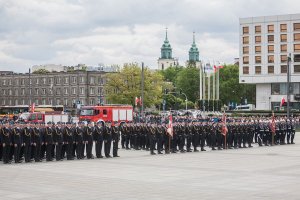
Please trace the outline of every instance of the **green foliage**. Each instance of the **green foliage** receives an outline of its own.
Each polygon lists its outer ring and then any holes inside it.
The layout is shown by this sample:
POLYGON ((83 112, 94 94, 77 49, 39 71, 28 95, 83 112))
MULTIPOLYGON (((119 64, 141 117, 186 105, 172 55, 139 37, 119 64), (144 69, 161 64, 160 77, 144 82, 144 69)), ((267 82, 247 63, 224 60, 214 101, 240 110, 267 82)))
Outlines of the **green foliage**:
MULTIPOLYGON (((198 69, 194 67, 189 67, 185 68, 178 73, 176 80, 175 85, 177 88, 178 89, 182 89, 182 92, 185 93, 189 101, 195 102, 197 98, 199 98, 199 74, 199 69, 198 69)), ((184 95, 182 95, 181 98, 185 99, 184 95)))
POLYGON ((176 83, 175 82, 179 72, 181 72, 184 68, 181 66, 173 66, 175 67, 170 67, 164 70, 161 70, 160 72, 164 78, 164 81, 176 83))
POLYGON ((42 74, 49 73, 49 71, 45 69, 39 69, 32 72, 34 74, 42 74))
MULTIPOLYGON (((130 104, 135 105, 135 97, 141 97, 141 68, 136 64, 125 64, 123 68, 121 69, 119 73, 111 73, 107 75, 107 83, 105 89, 108 93, 106 98, 110 103, 119 104, 130 104)), ((163 78, 159 72, 155 72, 151 71, 146 67, 144 70, 144 97, 143 102, 145 107, 149 107, 153 105, 158 105, 162 102, 161 98, 162 92, 162 82, 163 78)))
POLYGON ((220 70, 220 98, 223 103, 227 104, 230 102, 236 102, 240 104, 242 99, 247 99, 248 103, 254 104, 255 102, 255 94, 256 92, 255 85, 243 84, 239 84, 239 67, 236 65, 228 65, 221 69, 220 70))

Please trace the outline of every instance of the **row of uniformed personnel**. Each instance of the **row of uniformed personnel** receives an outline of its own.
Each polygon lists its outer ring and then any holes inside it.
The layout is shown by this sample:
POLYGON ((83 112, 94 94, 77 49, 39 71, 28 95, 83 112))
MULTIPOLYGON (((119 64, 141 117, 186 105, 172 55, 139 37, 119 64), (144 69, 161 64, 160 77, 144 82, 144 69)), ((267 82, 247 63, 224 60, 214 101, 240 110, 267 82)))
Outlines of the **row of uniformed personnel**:
POLYGON ((94 157, 92 153, 93 145, 95 144, 96 158, 103 158, 102 153, 102 147, 104 143, 104 153, 105 157, 110 158, 111 145, 113 142, 113 157, 119 157, 118 152, 119 132, 117 126, 111 126, 111 122, 104 126, 100 121, 95 126, 91 123, 85 124, 79 121, 78 125, 69 123, 64 124, 60 123, 56 124, 50 123, 32 124, 12 123, 8 121, 0 125, 0 160, 3 160, 3 164, 10 164, 14 159, 14 162, 19 163, 25 160, 25 162, 41 162, 44 158, 47 161, 51 161, 55 159, 61 162, 65 157, 68 160, 73 160, 74 158, 81 159, 87 157, 87 159, 93 159, 94 157))
POLYGON ((157 149, 158 154, 162 154, 163 148, 167 154, 171 152, 176 153, 177 151, 184 152, 198 151, 197 147, 201 147, 201 151, 205 151, 205 146, 210 146, 212 150, 228 148, 231 149, 251 147, 253 142, 258 143, 260 146, 265 145, 265 146, 281 144, 294 144, 295 130, 295 125, 293 121, 276 122, 274 138, 272 142, 272 130, 270 122, 250 121, 245 121, 241 122, 229 122, 227 125, 227 135, 222 131, 223 123, 193 122, 178 122, 174 124, 172 137, 168 132, 166 124, 147 124, 143 123, 131 124, 127 124, 120 129, 121 133, 121 142, 122 148, 140 150, 150 150, 151 155, 155 155, 154 150, 157 149))

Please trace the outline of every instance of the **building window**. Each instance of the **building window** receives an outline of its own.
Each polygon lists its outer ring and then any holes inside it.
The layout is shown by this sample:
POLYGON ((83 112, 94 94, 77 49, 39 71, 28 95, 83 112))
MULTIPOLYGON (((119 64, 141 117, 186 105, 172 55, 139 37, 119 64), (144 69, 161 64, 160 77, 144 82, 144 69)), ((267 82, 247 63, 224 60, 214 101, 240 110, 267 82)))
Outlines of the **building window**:
POLYGON ((38 86, 39 82, 39 78, 36 78, 36 83, 38 86))
POLYGON ((261 43, 261 36, 255 36, 255 43, 261 43))
POLYGON ((274 53, 274 45, 268 45, 268 53, 274 53))
POLYGON ((274 25, 268 25, 268 33, 273 33, 274 31, 274 25))
POLYGON ((281 63, 283 63, 287 62, 287 55, 282 55, 280 56, 281 60, 281 63))
POLYGON ((244 56, 243 59, 243 64, 249 64, 249 56, 244 56))
POLYGON ((249 46, 245 46, 244 48, 243 46, 243 54, 249 54, 249 46))
POLYGON ((300 44, 294 44, 294 50, 295 52, 299 52, 300 50, 300 44))
POLYGON ((60 105, 61 104, 60 99, 56 99, 56 105, 60 105))
POLYGON ((37 88, 35 88, 35 94, 38 95, 39 93, 39 89, 37 88))
POLYGON ((281 50, 281 52, 287 52, 287 45, 285 44, 280 46, 281 50))
POLYGON ((49 78, 48 81, 49 84, 53 84, 53 78, 49 78))
POLYGON ((49 88, 49 95, 53 95, 53 89, 51 88, 49 88))
POLYGON ((45 95, 46 93, 46 88, 42 88, 42 95, 45 95))
POLYGON ((279 95, 280 93, 280 84, 278 83, 274 83, 276 84, 271 84, 271 94, 274 95, 279 95))
POLYGON ((261 66, 255 66, 255 74, 261 74, 261 66))
POLYGON ((60 84, 61 82, 61 78, 60 77, 56 77, 56 84, 60 84))
POLYGON ((15 81, 15 85, 19 85, 19 79, 16 79, 15 81))
POLYGON ((21 91, 21 95, 25 95, 25 88, 22 88, 21 91))
POLYGON ((294 41, 300 41, 300 33, 295 33, 294 36, 294 41))
POLYGON ((6 80, 3 80, 3 85, 6 85, 6 80))
POLYGON ((64 94, 67 95, 68 95, 68 88, 64 88, 64 94))
POLYGON ((243 67, 243 74, 249 74, 249 67, 243 67))
POLYGON ((64 105, 67 106, 68 106, 68 99, 66 99, 68 98, 64 99, 64 105))
POLYGON ((42 79, 43 84, 46 84, 46 78, 44 76, 42 79))
POLYGON ((247 26, 245 27, 243 27, 243 34, 249 34, 249 27, 247 26))
POLYGON ((283 42, 287 42, 287 34, 281 34, 280 37, 280 41, 283 42))
POLYGON ((287 24, 280 24, 280 31, 283 32, 287 32, 287 24))
POLYGON ((98 95, 102 95, 102 91, 103 91, 101 87, 98 87, 98 95))
POLYGON ((99 85, 103 85, 104 81, 103 82, 103 78, 99 77, 99 85))
POLYGON ((281 73, 287 73, 287 65, 281 65, 281 73))
POLYGON ((61 93, 60 88, 57 88, 56 91, 56 95, 60 95, 61 93))
POLYGON ((76 93, 76 88, 73 87, 72 90, 72 94, 75 95, 76 93))
POLYGON ((72 78, 72 83, 76 83, 77 79, 74 75, 72 78))
POLYGON ((268 55, 268 63, 274 63, 274 55, 268 55))
POLYGON ((249 36, 245 36, 244 38, 243 36, 243 44, 249 44, 249 36))
POLYGON ((261 63, 261 56, 255 56, 255 63, 257 64, 261 63))
POLYGON ((261 26, 255 26, 255 33, 257 34, 261 33, 261 26))
POLYGON ((274 43, 274 35, 268 35, 268 43, 274 43))
POLYGON ((261 53, 261 46, 255 46, 255 53, 261 53))
POLYGON ((25 85, 25 79, 21 79, 21 85, 25 85))
POLYGON ((9 85, 12 85, 12 80, 10 79, 9 81, 9 85))
POLYGON ((80 94, 83 95, 84 95, 84 88, 82 87, 80 87, 80 94))
POLYGON ((46 105, 46 99, 44 97, 42 100, 42 105, 46 105))
POLYGON ((300 31, 300 23, 294 23, 294 31, 300 31))
POLYGON ((90 84, 95 84, 95 77, 90 77, 90 84))
POLYGON ((300 54, 294 54, 294 62, 300 62, 300 54))
POLYGON ((268 74, 274 74, 274 66, 268 66, 268 74))
POLYGON ((9 94, 11 97, 12 93, 12 90, 10 88, 9 90, 9 94))
POLYGON ((95 104, 94 99, 90 99, 90 105, 94 105, 95 104))
POLYGON ((90 89, 90 94, 92 95, 95 93, 94 89, 95 90, 92 86, 90 89))
POLYGON ((84 83, 84 77, 82 75, 80 78, 80 82, 83 83, 84 83))
POLYGON ((69 83, 69 77, 65 77, 64 79, 64 83, 67 84, 69 83))
POLYGON ((300 73, 300 65, 294 65, 294 73, 300 73))

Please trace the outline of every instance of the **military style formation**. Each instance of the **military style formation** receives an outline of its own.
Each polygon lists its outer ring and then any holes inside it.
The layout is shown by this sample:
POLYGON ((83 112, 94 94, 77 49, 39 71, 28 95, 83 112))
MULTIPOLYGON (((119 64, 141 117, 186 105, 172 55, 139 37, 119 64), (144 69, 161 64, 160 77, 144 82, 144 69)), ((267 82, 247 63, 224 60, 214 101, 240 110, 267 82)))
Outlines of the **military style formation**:
POLYGON ((10 164, 11 162, 20 163, 24 161, 27 163, 35 161, 35 162, 50 161, 56 160, 56 161, 80 159, 94 159, 94 155, 92 153, 93 148, 95 148, 96 158, 111 158, 111 145, 113 152, 113 157, 119 157, 118 152, 119 134, 118 127, 113 125, 109 122, 104 125, 100 122, 95 125, 91 123, 86 124, 79 121, 78 125, 69 123, 64 124, 60 123, 55 124, 50 122, 46 124, 15 123, 7 121, 0 125, 0 160, 2 160, 4 164, 10 164))
POLYGON ((122 149, 149 150, 151 155, 160 154, 180 153, 191 152, 206 151, 205 147, 213 150, 251 148, 253 143, 257 143, 260 146, 294 144, 296 124, 300 122, 293 119, 278 118, 272 122, 269 118, 229 118, 226 123, 226 131, 224 132, 225 123, 223 123, 219 117, 215 120, 209 119, 175 118, 173 126, 172 132, 167 131, 168 127, 168 121, 161 118, 160 121, 156 119, 150 123, 129 123, 118 126, 116 121, 112 127, 111 121, 104 124, 100 122, 96 124, 79 122, 78 124, 65 123, 59 123, 55 124, 50 122, 46 124, 17 123, 5 122, 0 125, 0 159, 4 164, 27 162, 57 161, 80 159, 94 159, 93 148, 97 158, 111 158, 111 148, 113 157, 119 157, 118 152, 118 147, 120 136, 122 149))
POLYGON ((234 119, 228 120, 226 135, 222 130, 223 125, 222 122, 212 122, 194 119, 176 119, 173 128, 173 132, 172 137, 167 131, 167 123, 160 124, 158 123, 147 123, 127 124, 120 129, 121 133, 121 145, 123 149, 149 150, 151 155, 156 155, 155 150, 157 150, 157 154, 162 154, 164 151, 166 154, 180 152, 199 152, 198 147, 202 151, 206 151, 204 147, 208 147, 214 150, 246 148, 251 148, 253 143, 258 143, 259 146, 281 145, 288 144, 294 144, 295 132, 295 120, 276 120, 275 125, 275 134, 272 134, 272 122, 268 119, 255 119, 249 118, 247 119, 234 119))

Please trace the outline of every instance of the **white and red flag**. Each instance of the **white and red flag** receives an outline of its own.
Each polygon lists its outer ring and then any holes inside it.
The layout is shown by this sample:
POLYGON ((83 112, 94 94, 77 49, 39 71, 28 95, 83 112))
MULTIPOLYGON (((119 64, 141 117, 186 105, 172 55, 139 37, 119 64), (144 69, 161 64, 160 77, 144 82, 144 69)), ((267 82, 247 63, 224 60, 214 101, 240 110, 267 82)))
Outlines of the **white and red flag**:
POLYGON ((169 121, 168 125, 167 132, 172 138, 173 136, 173 121, 172 114, 170 114, 169 117, 169 121))
POLYGON ((224 111, 222 118, 222 133, 225 137, 228 131, 226 123, 226 114, 224 111))
POLYGON ((282 97, 280 105, 281 108, 285 103, 286 102, 284 97, 282 97))
POLYGON ((35 109, 35 103, 32 103, 31 108, 31 112, 33 113, 35 109))
POLYGON ((140 97, 141 98, 135 97, 135 106, 139 105, 137 104, 142 105, 142 98, 140 97))

